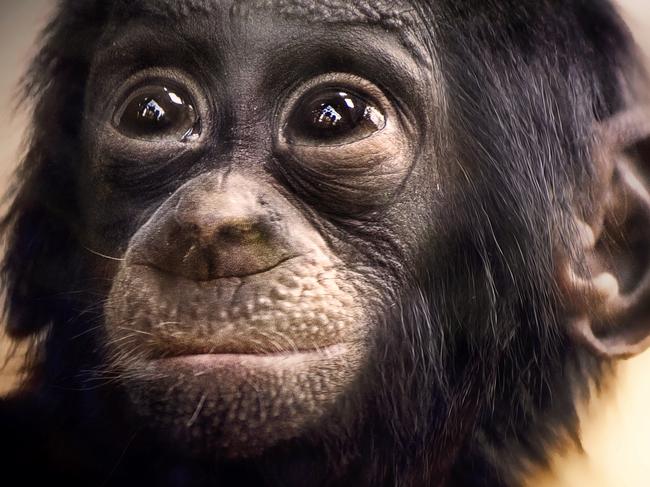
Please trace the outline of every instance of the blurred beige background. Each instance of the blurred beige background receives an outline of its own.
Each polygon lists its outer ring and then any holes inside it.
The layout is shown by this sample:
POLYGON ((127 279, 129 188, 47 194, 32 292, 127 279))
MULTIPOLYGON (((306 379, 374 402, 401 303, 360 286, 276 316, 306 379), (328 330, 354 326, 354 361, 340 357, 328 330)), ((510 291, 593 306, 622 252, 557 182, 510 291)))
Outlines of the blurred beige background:
MULTIPOLYGON (((650 352, 638 358, 622 363, 619 368, 616 382, 602 395, 584 407, 582 432, 585 454, 569 448, 556 456, 551 469, 532 476, 528 487, 572 487, 579 486, 602 487, 650 487, 650 352)), ((0 0, 0 122, 0 189, 5 188, 19 155, 27 114, 23 111, 16 111, 17 83, 33 50, 32 45, 37 32, 47 18, 47 11, 54 4, 54 0, 0 0)), ((623 13, 650 58, 650 0, 619 0, 623 13)), ((0 395, 14 387, 20 364, 20 351, 13 354, 9 353, 13 348, 9 342, 0 338, 0 395)))

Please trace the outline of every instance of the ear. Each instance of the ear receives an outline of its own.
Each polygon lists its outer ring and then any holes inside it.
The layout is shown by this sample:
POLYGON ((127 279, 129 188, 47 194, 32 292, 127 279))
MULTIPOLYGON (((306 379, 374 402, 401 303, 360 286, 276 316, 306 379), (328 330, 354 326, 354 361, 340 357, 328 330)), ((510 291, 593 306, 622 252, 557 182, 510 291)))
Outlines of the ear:
POLYGON ((565 294, 571 336, 579 343, 598 355, 607 358, 627 358, 642 352, 650 346, 650 117, 645 110, 624 113, 599 127, 596 146, 594 151, 598 188, 595 193, 593 212, 587 221, 576 219, 576 234, 582 258, 567 262, 561 270, 560 287, 565 294))

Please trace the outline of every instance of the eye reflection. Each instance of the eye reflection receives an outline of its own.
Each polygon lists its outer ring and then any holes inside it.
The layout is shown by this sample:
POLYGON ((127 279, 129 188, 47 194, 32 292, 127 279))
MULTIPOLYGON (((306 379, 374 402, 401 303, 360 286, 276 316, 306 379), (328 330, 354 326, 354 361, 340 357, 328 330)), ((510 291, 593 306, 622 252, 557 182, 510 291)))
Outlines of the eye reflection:
POLYGON ((287 126, 287 134, 290 142, 296 144, 343 144, 363 139, 382 129, 385 125, 385 115, 373 104, 360 95, 348 90, 331 88, 314 90, 306 94, 298 103, 289 118, 287 126))

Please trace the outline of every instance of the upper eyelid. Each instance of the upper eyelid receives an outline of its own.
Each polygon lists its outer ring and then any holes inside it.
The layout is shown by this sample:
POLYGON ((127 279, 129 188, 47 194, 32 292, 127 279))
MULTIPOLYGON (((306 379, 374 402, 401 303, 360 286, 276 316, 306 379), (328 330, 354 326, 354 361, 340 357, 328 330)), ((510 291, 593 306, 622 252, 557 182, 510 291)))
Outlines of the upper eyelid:
POLYGON ((329 72, 315 76, 297 84, 291 91, 293 98, 300 97, 312 89, 323 86, 324 87, 330 86, 334 87, 338 85, 351 88, 358 90, 363 89, 380 93, 382 97, 386 97, 385 92, 374 83, 367 79, 355 74, 347 72, 329 72))
POLYGON ((383 105, 387 104, 390 105, 388 98, 384 91, 375 84, 368 80, 352 73, 336 72, 332 72, 319 75, 297 84, 293 86, 288 90, 286 95, 280 98, 281 111, 286 111, 287 108, 292 108, 296 106, 304 96, 314 89, 318 88, 339 87, 343 89, 350 89, 363 95, 368 96, 379 104, 383 105))
POLYGON ((132 73, 127 79, 111 87, 102 83, 101 89, 91 91, 92 95, 87 102, 87 110, 101 116, 105 119, 111 120, 114 112, 119 109, 121 105, 133 92, 150 84, 155 85, 162 85, 169 84, 175 87, 183 89, 202 118, 209 116, 207 94, 198 81, 181 69, 160 67, 149 67, 132 73))
POLYGON ((123 103, 139 91, 148 87, 159 86, 168 86, 177 89, 183 90, 193 102, 196 96, 193 91, 192 83, 185 83, 186 79, 179 81, 176 76, 170 75, 167 73, 145 70, 137 73, 121 84, 113 98, 113 104, 117 109, 123 103))

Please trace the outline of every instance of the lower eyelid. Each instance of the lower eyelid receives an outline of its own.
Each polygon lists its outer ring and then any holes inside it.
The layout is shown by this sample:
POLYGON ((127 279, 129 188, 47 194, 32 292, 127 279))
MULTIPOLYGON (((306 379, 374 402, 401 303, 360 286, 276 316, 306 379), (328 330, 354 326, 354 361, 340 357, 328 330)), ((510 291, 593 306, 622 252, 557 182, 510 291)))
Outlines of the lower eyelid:
POLYGON ((307 165, 318 165, 322 167, 335 167, 343 165, 350 167, 357 166, 361 168, 367 168, 369 159, 379 162, 395 158, 401 153, 405 152, 403 142, 394 134, 381 135, 377 132, 368 137, 354 142, 337 145, 293 145, 287 146, 286 150, 307 165))

